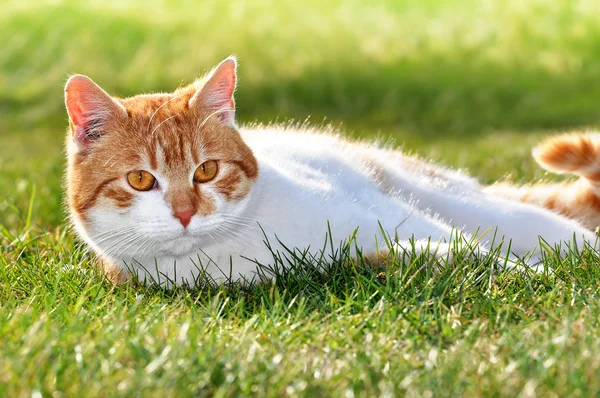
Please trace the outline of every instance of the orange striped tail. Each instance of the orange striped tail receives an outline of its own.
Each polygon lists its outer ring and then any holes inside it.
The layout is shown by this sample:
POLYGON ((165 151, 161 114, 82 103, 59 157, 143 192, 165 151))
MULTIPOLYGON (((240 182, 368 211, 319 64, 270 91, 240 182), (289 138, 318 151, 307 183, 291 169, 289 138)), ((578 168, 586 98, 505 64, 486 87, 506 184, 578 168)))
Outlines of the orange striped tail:
POLYGON ((600 134, 568 134, 551 137, 547 139, 535 147, 532 154, 537 163, 546 170, 561 174, 569 173, 578 175, 592 181, 600 181, 600 134))

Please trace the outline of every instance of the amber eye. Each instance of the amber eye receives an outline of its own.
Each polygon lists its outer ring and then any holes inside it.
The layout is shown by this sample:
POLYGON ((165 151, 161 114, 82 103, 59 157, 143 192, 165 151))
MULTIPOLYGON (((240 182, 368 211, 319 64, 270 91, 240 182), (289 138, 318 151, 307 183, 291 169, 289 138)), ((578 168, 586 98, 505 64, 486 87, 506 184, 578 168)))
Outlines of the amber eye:
POLYGON ((153 188, 156 180, 154 176, 150 173, 146 171, 142 170, 131 171, 127 176, 127 179, 130 185, 135 189, 139 191, 147 191, 153 188))
POLYGON ((194 174, 194 182, 200 183, 204 183, 214 179, 218 171, 218 166, 217 162, 213 160, 209 160, 201 164, 196 170, 194 174))

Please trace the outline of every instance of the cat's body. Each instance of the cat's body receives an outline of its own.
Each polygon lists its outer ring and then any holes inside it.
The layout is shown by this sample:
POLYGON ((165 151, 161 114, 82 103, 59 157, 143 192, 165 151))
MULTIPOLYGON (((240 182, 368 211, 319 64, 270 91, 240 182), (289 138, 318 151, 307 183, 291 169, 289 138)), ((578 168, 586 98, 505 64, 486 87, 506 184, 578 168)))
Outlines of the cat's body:
POLYGON ((594 133, 575 133, 549 137, 537 146, 533 151, 533 156, 539 165, 549 171, 560 174, 572 174, 580 176, 579 180, 556 183, 538 183, 519 186, 507 183, 499 183, 491 186, 485 190, 492 194, 544 207, 578 221, 588 228, 594 230, 600 226, 600 134, 594 133))
MULTIPOLYGON (((329 227, 334 243, 348 238, 358 227, 357 240, 365 254, 370 254, 383 245, 380 226, 391 236, 399 236, 400 246, 409 247, 408 240, 413 237, 422 243, 431 237, 433 249, 440 242, 448 242, 454 227, 468 234, 497 227, 499 236, 512 240, 512 252, 520 257, 535 249, 540 235, 552 244, 578 239, 593 242, 593 234, 575 222, 538 207, 505 199, 486 193, 475 181, 460 173, 434 166, 418 159, 372 145, 348 142, 333 135, 273 127, 262 127, 237 130, 233 124, 233 89, 235 85, 235 63, 228 58, 200 85, 179 90, 172 95, 142 96, 124 100, 112 99, 88 79, 78 75, 67 84, 67 102, 74 139, 69 141, 69 195, 72 217, 79 233, 111 267, 122 269, 127 265, 135 270, 139 278, 188 285, 206 271, 216 280, 254 278, 257 263, 272 264, 272 250, 280 250, 279 242, 316 253, 323 247, 329 227), (273 247, 269 249, 264 242, 266 236, 273 247)), ((442 243, 441 252, 449 249, 442 243)))

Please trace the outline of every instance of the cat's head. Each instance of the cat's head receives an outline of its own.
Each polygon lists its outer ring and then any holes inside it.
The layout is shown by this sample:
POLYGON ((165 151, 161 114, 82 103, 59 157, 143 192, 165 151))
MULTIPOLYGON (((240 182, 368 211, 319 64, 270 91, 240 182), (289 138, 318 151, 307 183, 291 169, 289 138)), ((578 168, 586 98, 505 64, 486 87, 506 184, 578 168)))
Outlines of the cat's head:
POLYGON ((112 97, 86 76, 78 75, 69 78, 65 88, 65 97, 70 126, 67 141, 69 162, 68 173, 68 198, 71 215, 79 233, 101 254, 112 259, 129 259, 139 257, 182 256, 210 244, 226 235, 229 228, 235 228, 235 217, 243 212, 249 201, 258 172, 257 162, 251 150, 243 141, 234 124, 235 106, 233 96, 236 84, 236 60, 228 57, 204 78, 171 94, 140 95, 125 99, 112 97))

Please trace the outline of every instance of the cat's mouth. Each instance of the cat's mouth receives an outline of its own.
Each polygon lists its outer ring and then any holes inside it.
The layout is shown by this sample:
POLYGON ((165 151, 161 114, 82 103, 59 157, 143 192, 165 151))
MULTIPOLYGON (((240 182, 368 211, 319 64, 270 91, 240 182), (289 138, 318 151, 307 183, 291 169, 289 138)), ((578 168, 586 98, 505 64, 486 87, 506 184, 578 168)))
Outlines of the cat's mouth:
POLYGON ((116 259, 135 259, 139 261, 158 258, 171 257, 180 257, 195 256, 226 240, 232 232, 228 227, 221 226, 217 223, 208 223, 201 226, 197 226, 193 228, 165 228, 158 234, 155 228, 154 234, 145 234, 139 238, 137 242, 125 246, 122 251, 112 251, 112 256, 116 259))
POLYGON ((188 231, 181 233, 179 236, 168 239, 164 239, 161 243, 145 254, 155 258, 166 257, 177 257, 186 255, 196 253, 202 250, 202 247, 206 247, 208 243, 206 240, 199 238, 188 231))
POLYGON ((155 256, 157 257, 172 256, 184 256, 192 254, 196 254, 204 249, 217 243, 218 239, 215 235, 214 231, 208 230, 204 230, 200 232, 188 229, 184 229, 175 235, 162 240, 161 244, 157 248, 155 256))

